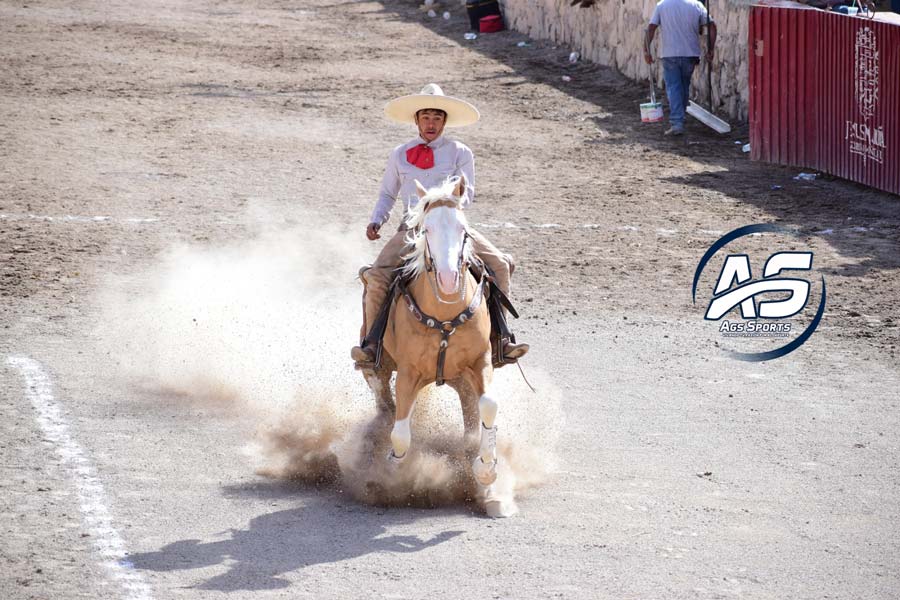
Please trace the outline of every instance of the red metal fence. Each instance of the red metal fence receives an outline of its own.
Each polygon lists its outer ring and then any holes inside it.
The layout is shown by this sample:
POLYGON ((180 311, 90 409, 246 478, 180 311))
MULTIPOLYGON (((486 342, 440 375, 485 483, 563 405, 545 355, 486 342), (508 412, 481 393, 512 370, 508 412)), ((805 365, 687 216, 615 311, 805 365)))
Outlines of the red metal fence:
POLYGON ((776 1, 753 5, 750 16, 749 39, 750 131, 752 159, 819 170, 900 195, 900 19, 869 19, 816 10, 794 2, 776 1))

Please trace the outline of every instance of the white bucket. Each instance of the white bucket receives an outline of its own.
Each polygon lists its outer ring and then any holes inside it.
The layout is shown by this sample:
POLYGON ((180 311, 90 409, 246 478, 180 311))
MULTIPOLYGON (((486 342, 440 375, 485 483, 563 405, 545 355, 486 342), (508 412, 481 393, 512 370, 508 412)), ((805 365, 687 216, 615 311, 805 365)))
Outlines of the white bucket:
POLYGON ((641 117, 642 122, 646 123, 650 123, 662 121, 664 117, 662 103, 658 102, 651 102, 649 103, 644 103, 640 105, 641 117))

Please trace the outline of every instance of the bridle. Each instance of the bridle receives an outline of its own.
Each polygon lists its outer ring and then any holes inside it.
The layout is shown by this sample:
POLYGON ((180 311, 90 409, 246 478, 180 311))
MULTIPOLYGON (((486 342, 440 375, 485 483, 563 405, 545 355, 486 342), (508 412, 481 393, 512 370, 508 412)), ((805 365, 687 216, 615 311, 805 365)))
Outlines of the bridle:
MULTIPOLYGON (((425 249, 424 256, 426 275, 436 299, 441 304, 453 304, 464 301, 466 295, 468 279, 465 275, 469 265, 465 259, 466 253, 466 244, 471 240, 467 227, 463 233, 463 239, 460 249, 457 262, 457 268, 461 278, 459 299, 447 301, 443 299, 438 290, 436 281, 437 275, 433 257, 433 253, 430 249, 428 238, 425 232, 420 233, 425 237, 425 249)), ((442 207, 458 208, 457 202, 449 200, 439 200, 428 203, 423 210, 423 216, 433 208, 442 207)), ((418 226, 415 233, 419 233, 418 226)))
MULTIPOLYGON (((401 279, 397 281, 398 289, 412 315, 420 324, 437 331, 441 334, 438 350, 435 383, 439 386, 444 384, 443 369, 450 336, 454 334, 457 328, 471 320, 480 307, 484 295, 485 273, 486 269, 482 268, 478 283, 469 305, 453 319, 442 321, 422 311, 401 279)), ((426 235, 425 240, 425 254, 426 276, 431 283, 432 289, 437 300, 445 304, 454 304, 455 302, 443 300, 438 292, 436 281, 436 272, 432 255, 426 235)), ((470 237, 466 229, 458 260, 459 273, 463 280, 460 285, 460 301, 464 301, 467 288, 467 270, 469 265, 465 258, 465 249, 470 237)), ((439 206, 458 207, 455 202, 448 200, 438 200, 426 205, 423 210, 423 215, 433 208, 439 206)), ((424 235, 417 226, 415 233, 424 235)))

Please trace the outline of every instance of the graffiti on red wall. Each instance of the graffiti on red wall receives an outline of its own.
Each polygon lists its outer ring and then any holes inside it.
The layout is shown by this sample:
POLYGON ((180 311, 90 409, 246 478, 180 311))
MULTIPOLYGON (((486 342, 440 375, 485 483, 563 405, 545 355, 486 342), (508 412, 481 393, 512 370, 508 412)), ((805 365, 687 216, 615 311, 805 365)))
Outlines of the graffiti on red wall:
POLYGON ((862 157, 864 161, 871 160, 883 165, 885 148, 885 139, 884 126, 871 123, 876 113, 879 96, 879 54, 875 32, 870 27, 863 27, 856 32, 854 58, 855 92, 857 106, 860 114, 865 122, 846 121, 845 138, 849 143, 849 152, 862 157))

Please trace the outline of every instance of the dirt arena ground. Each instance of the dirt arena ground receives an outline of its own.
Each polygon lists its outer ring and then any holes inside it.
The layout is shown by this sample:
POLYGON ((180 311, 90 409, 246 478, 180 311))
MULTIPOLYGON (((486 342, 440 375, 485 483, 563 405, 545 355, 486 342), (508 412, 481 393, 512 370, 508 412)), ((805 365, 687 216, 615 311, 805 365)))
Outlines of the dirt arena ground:
MULTIPOLYGON (((3 598, 269 598, 896 598, 900 591, 898 557, 898 300, 900 296, 900 199, 830 177, 797 182, 797 169, 751 163, 741 151, 746 127, 720 138, 693 121, 683 139, 664 139, 662 125, 641 125, 637 113, 645 90, 596 64, 568 64, 569 49, 506 32, 465 40, 465 13, 453 4, 451 20, 430 19, 411 1, 56 2, 0 0, 0 418, 0 587, 3 598), (515 328, 533 347, 523 366, 552 392, 546 404, 500 407, 553 430, 553 473, 518 498, 520 515, 495 522, 462 501, 436 508, 368 506, 338 487, 259 476, 246 450, 266 398, 312 388, 337 395, 361 384, 347 357, 356 334, 355 270, 379 250, 362 238, 387 155, 412 132, 383 118, 383 103, 432 81, 479 106, 483 119, 455 133, 476 152, 477 198, 468 219, 516 258, 515 299, 523 314, 515 328), (784 358, 759 364, 731 360, 690 294, 694 271, 705 250, 723 234, 744 224, 776 222, 799 232, 785 248, 811 250, 828 287, 823 323, 804 346, 784 358), (332 285, 343 294, 314 335, 290 327, 303 300, 332 285), (25 383, 19 357, 38 361, 53 387, 25 383), (296 374, 300 358, 318 365, 316 382, 296 374), (195 311, 182 320, 173 305, 149 300, 168 298, 195 311), (52 401, 63 417, 40 413, 52 401)), ((772 252, 767 237, 746 247, 772 252)))

